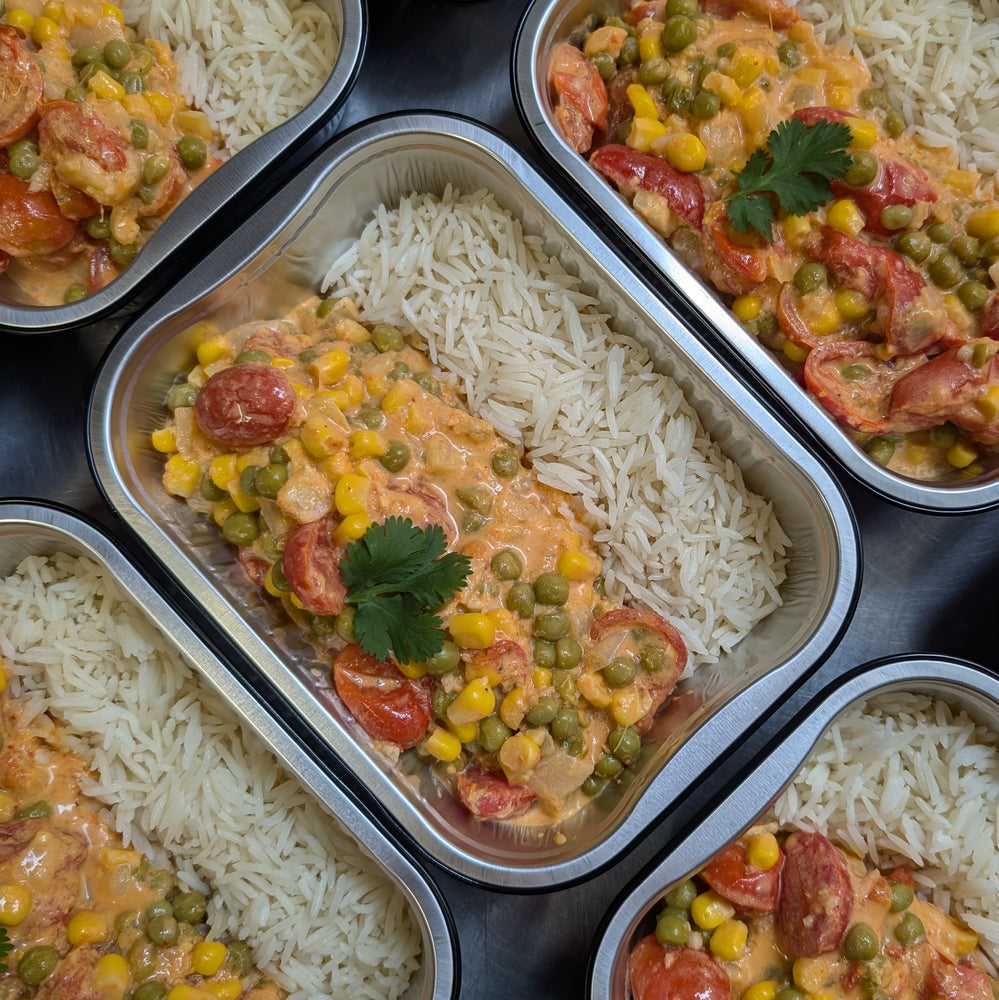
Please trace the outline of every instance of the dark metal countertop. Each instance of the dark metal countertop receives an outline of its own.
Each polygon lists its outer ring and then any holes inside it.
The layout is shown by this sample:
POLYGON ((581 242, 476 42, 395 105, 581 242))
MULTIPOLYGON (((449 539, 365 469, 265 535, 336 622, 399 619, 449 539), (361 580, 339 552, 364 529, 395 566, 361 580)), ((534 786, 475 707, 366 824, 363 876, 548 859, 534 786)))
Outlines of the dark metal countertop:
MULTIPOLYGON (((848 632, 820 670, 786 705, 788 714, 837 673, 878 657, 914 652, 947 654, 994 666, 993 646, 984 627, 999 599, 999 511, 955 516, 926 515, 891 506, 844 479, 863 537, 864 573, 858 608, 848 632)), ((442 110, 467 115, 499 131, 545 171, 519 122, 510 87, 511 44, 524 6, 522 0, 369 0, 370 28, 362 69, 338 127, 342 129, 380 113, 405 110, 442 110)), ((589 945, 608 905, 656 850, 651 838, 611 868, 576 886, 546 893, 514 896, 472 887, 435 868, 430 871, 450 905, 461 944, 461 1000, 525 996, 556 999, 582 996, 589 945)), ((0 331, 0 497, 37 498, 67 504, 115 532, 120 530, 93 483, 85 456, 85 418, 91 380, 112 332, 98 328, 66 334, 18 336, 0 331)))

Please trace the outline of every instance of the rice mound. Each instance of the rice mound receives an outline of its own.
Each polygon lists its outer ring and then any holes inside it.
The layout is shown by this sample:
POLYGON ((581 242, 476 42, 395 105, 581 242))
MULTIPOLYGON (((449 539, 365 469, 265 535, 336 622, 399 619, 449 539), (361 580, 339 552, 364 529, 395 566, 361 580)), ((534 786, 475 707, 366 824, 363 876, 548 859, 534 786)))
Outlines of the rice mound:
POLYGON ((0 647, 12 695, 26 700, 28 722, 46 712, 69 728, 73 747, 93 761, 95 775, 85 793, 106 806, 109 820, 129 844, 148 854, 155 865, 172 869, 184 887, 210 893, 208 920, 212 937, 239 937, 252 946, 255 961, 298 1000, 345 995, 360 1000, 394 1000, 404 993, 419 965, 421 940, 405 899, 357 843, 252 732, 242 730, 233 712, 213 689, 204 683, 96 562, 63 554, 27 557, 0 585, 0 647))
POLYGON ((999 171, 999 0, 801 0, 796 7, 827 44, 839 43, 866 62, 875 82, 926 145, 956 147, 962 168, 979 171, 992 180, 999 171))
POLYGON ((924 694, 888 693, 871 698, 843 712, 817 743, 807 762, 773 805, 777 822, 816 829, 881 868, 905 862, 928 899, 963 920, 979 937, 992 961, 999 962, 999 763, 999 737, 971 721, 964 712, 955 712, 947 703, 924 694))
POLYGON ((449 185, 441 197, 411 194, 393 211, 381 205, 358 239, 331 267, 323 286, 335 295, 351 295, 367 323, 389 322, 418 334, 433 362, 457 384, 473 413, 491 422, 509 441, 526 450, 541 481, 581 498, 584 520, 602 554, 608 591, 618 599, 656 611, 674 623, 688 645, 692 665, 714 662, 781 603, 779 588, 785 577, 787 539, 769 502, 747 489, 740 468, 720 453, 674 380, 654 370, 647 352, 635 341, 618 333, 576 279, 484 191, 463 196, 449 185))
POLYGON ((297 114, 313 99, 331 72, 340 43, 331 19, 324 9, 310 0, 220 0, 177 0, 166 5, 158 0, 126 0, 120 5, 128 24, 136 24, 141 36, 160 39, 172 48, 179 72, 179 88, 189 102, 207 115, 230 153, 238 152, 255 139, 297 114))

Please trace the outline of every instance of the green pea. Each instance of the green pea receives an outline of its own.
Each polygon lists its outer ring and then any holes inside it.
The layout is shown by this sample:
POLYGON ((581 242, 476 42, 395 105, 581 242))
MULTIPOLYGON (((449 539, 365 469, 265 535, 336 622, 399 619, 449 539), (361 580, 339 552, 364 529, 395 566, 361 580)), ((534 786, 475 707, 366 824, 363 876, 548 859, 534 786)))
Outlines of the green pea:
POLYGON ((109 216, 101 215, 95 215, 88 218, 85 223, 84 227, 87 234, 91 239, 97 240, 108 239, 110 236, 110 220, 109 216))
POLYGON ((63 300, 66 304, 78 301, 84 298, 88 295, 88 288, 80 282, 74 282, 68 286, 64 294, 63 300))
POLYGON ((895 249, 901 254, 916 263, 921 263, 929 257, 932 247, 932 241, 926 233, 918 230, 910 230, 900 234, 895 241, 895 249))
POLYGON ((780 62, 789 68, 793 69, 800 65, 800 54, 796 45, 792 41, 785 40, 779 43, 777 50, 778 58, 780 62))
POLYGON ((949 288, 956 284, 964 275, 964 271, 957 257, 948 250, 942 252, 928 264, 927 273, 934 284, 941 288, 949 288))
POLYGON ((29 179, 36 171, 40 163, 40 156, 37 143, 34 139, 27 137, 16 141, 7 148, 9 169, 12 174, 22 179, 29 179))
POLYGON ((210 476, 204 475, 199 482, 199 493, 202 498, 213 503, 217 503, 223 500, 228 495, 226 491, 217 486, 210 476))
POLYGON ((666 895, 666 901, 669 906, 683 910, 689 910, 694 900, 698 894, 698 889, 696 883, 691 879, 686 879, 669 890, 666 895))
POLYGON ((540 697, 535 704, 528 709, 524 717, 528 724, 532 726, 544 726, 549 724, 555 717, 558 709, 558 705, 554 698, 545 695, 540 697))
POLYGON ((619 67, 625 67, 633 65, 639 61, 640 57, 639 47, 637 38, 633 34, 626 37, 623 42, 617 60, 619 67))
POLYGON ((559 640, 556 644, 556 665, 551 671, 551 682, 554 689, 562 701, 570 704, 576 702, 578 698, 578 690, 575 677, 570 669, 558 666, 558 645, 566 640, 559 640))
POLYGON ((887 100, 883 91, 877 88, 866 88, 860 92, 860 103, 861 107, 870 110, 878 109, 887 110, 888 105, 887 100))
POLYGON ((115 916, 114 926, 116 938, 121 936, 123 932, 139 929, 144 925, 144 919, 142 913, 136 909, 123 910, 115 916))
POLYGON ((939 244, 945 244, 950 242, 954 237, 953 229, 949 224, 942 222, 936 222, 927 227, 926 234, 932 242, 939 244))
POLYGON ((594 772, 599 776, 603 778, 613 778, 621 772, 624 766, 622 761, 617 757, 612 754, 604 753, 599 757, 594 766, 594 772))
POLYGON ((402 332, 395 326, 381 322, 372 328, 371 339, 379 352, 396 351, 402 350, 405 345, 405 341, 402 332))
POLYGON ((954 424, 948 422, 934 427, 930 430, 930 437, 937 446, 946 449, 956 444, 960 436, 960 432, 954 424))
POLYGON ((256 476, 259 466, 249 465, 242 469, 239 476, 239 481, 240 489, 249 496, 253 497, 257 496, 256 476))
POLYGON ((607 747, 610 753, 619 758, 623 763, 627 764, 637 755, 641 748, 641 737, 632 726, 625 727, 614 727, 607 738, 607 747))
POLYGON ((487 752, 493 753, 498 751, 506 740, 512 735, 512 731, 497 715, 492 715, 480 720, 478 730, 478 741, 487 752))
POLYGON ((716 52, 717 57, 720 59, 731 57, 735 53, 736 47, 735 43, 730 41, 721 44, 717 47, 716 52))
POLYGON ((590 798, 594 797, 604 790, 607 785, 607 779, 601 777, 595 774, 589 774, 580 786, 580 791, 585 795, 590 798))
POLYGON ((147 921, 155 919, 157 917, 173 915, 173 906, 167 898, 160 898, 149 903, 143 911, 147 921))
POLYGON ((970 311, 976 311, 984 307, 990 296, 989 290, 983 283, 976 280, 969 280, 962 283, 957 290, 957 295, 966 308, 970 311))
POLYGON ((401 360, 395 362, 390 369, 388 375, 389 379, 393 381, 398 381, 405 378, 410 378, 413 373, 411 367, 401 360))
POLYGON ((515 580, 519 578, 523 570, 522 562, 518 554, 513 549, 502 549, 493 554, 490 563, 491 572, 500 580, 515 580))
POLYGON ((876 463, 883 466, 887 466, 890 462, 894 455, 895 449, 895 442, 888 437, 872 437, 864 446, 865 453, 876 463))
POLYGON ((152 185, 163 179, 169 170, 170 162, 168 156, 161 154, 154 154, 149 156, 144 160, 142 170, 142 182, 148 185, 152 185))
POLYGON ((180 138, 176 144, 176 150, 183 166, 189 171, 194 171, 203 167, 206 163, 208 150, 204 139, 199 136, 187 135, 180 138))
POLYGON ((79 84, 68 87, 65 93, 65 99, 74 103, 84 103, 89 92, 87 87, 79 84))
POLYGON ((639 652, 639 664, 641 668, 650 673, 657 673, 665 667, 667 659, 666 651, 664 647, 655 643, 646 643, 641 648, 639 652))
POLYGON ((483 515, 475 511, 466 510, 462 513, 459 526, 461 531, 465 533, 472 533, 482 530, 485 526, 487 522, 487 518, 483 515))
POLYGON ((842 367, 840 374, 842 378, 847 381, 859 381, 864 379, 870 374, 870 370, 867 365, 861 362, 852 362, 842 367))
POLYGON ((456 692, 448 692, 443 687, 434 688, 431 698, 431 706, 434 716, 441 719, 445 719, 448 706, 453 702, 456 696, 456 692))
POLYGON ((642 62, 638 70, 638 81, 646 86, 661 85, 670 75, 671 68, 668 60, 661 57, 655 57, 642 62))
POLYGON ((253 514, 236 511, 228 516, 222 526, 223 535, 231 543, 241 547, 249 545, 260 535, 258 520, 253 514))
POLYGON ((350 643, 355 641, 354 626, 354 621, 356 614, 356 606, 348 604, 334 617, 334 631, 335 635, 344 641, 350 643))
POLYGON ((144 933, 132 943, 128 951, 126 959, 132 980, 147 980, 156 970, 158 953, 156 946, 144 933))
POLYGON ((14 819, 32 819, 45 818, 50 815, 50 807, 48 802, 44 800, 38 800, 14 810, 14 819))
POLYGON ((965 266, 971 267, 977 264, 980 252, 980 241, 971 235, 963 234, 954 237, 949 244, 949 249, 958 259, 965 266))
POLYGON ((842 942, 842 950, 847 957, 857 961, 869 961, 875 958, 880 950, 880 940, 875 930, 869 924, 858 922, 849 928, 842 942))
POLYGON ((680 114, 685 114, 690 110, 695 94, 693 88, 677 81, 669 81, 662 86, 662 98, 669 111, 680 114))
POLYGON ((336 307, 336 300, 330 297, 328 297, 321 300, 317 306, 316 311, 316 316, 319 318, 323 318, 329 314, 336 307))
POLYGON ((557 640, 555 644, 556 664, 559 669, 570 670, 579 664, 582 657, 582 648, 579 642, 573 638, 568 636, 557 640))
POLYGON ((271 463, 265 466, 258 467, 255 476, 255 487, 258 495, 270 499, 276 499, 281 489, 288 480, 288 466, 281 463, 271 463))
POLYGON ((899 943, 905 946, 913 944, 925 937, 925 929, 919 917, 914 912, 906 912, 894 930, 894 936, 899 943))
POLYGON ((141 74, 146 74, 152 67, 156 61, 154 54, 146 45, 140 44, 133 41, 131 46, 133 57, 133 65, 137 72, 141 74))
POLYGON ((658 915, 655 931, 656 938, 664 947, 681 946, 685 944, 689 938, 691 930, 690 923, 683 912, 670 908, 666 908, 658 915))
POLYGON ((971 361, 972 367, 979 369, 983 368, 995 355, 999 345, 996 341, 988 340, 983 341, 979 340, 973 346, 971 361))
POLYGON ((291 585, 284 572, 281 560, 280 559, 271 564, 270 576, 271 584, 274 588, 283 593, 291 593, 292 589, 291 585))
POLYGON ((397 440, 391 440, 388 444, 386 451, 377 459, 388 472, 398 472, 405 468, 411 457, 411 450, 405 442, 397 440))
POLYGON ((139 94, 144 92, 145 88, 145 80, 139 73, 130 71, 123 71, 118 76, 118 81, 127 94, 139 94))
POLYGON ((179 920, 194 925, 201 923, 205 918, 206 908, 206 898, 200 891, 192 890, 177 894, 172 901, 174 915, 179 920))
POLYGON ((702 120, 708 120, 716 116, 720 109, 720 100, 716 94, 706 90, 702 90, 695 97, 691 106, 691 110, 694 116, 702 120))
POLYGON ((622 688, 628 686, 634 679, 636 675, 636 665, 634 660, 629 657, 619 656, 613 658, 603 667, 601 672, 604 680, 610 688, 622 688))
POLYGON ((571 622, 567 611, 560 609, 535 616, 534 622, 534 637, 555 641, 568 635, 571 627, 571 622))
POLYGON ((268 351, 261 349, 253 349, 240 352, 234 359, 234 363, 238 364, 245 363, 259 363, 270 364, 272 360, 272 356, 268 351))
POLYGON ((168 991, 166 985, 156 979, 151 979, 138 985, 132 993, 133 1000, 163 1000, 168 991))
POLYGON ((518 455, 512 448, 504 447, 493 452, 490 460, 491 468, 497 477, 505 479, 513 478, 520 470, 520 461, 518 455))
POLYGON ((554 738, 563 741, 572 741, 580 732, 580 722, 577 710, 569 706, 560 706, 556 711, 555 715, 550 723, 550 730, 554 738))
POLYGON ((358 422, 369 429, 379 429, 384 423, 385 418, 383 411, 377 406, 366 404, 359 407, 356 417, 358 422))
POLYGON ((665 8, 665 14, 669 17, 680 15, 692 17, 699 12, 699 6, 697 0, 667 0, 665 8))
POLYGON ((84 45, 73 53, 71 60, 73 67, 79 69, 91 63, 103 63, 103 54, 94 45, 84 45))
POLYGON ((897 138, 904 132, 906 127, 904 118, 897 111, 890 111, 885 115, 884 126, 887 133, 891 138, 897 138))
POLYGON ((911 207, 903 204, 893 204, 885 207, 880 214, 880 220, 883 227, 892 231, 904 229, 912 223, 913 215, 911 207))
POLYGON ((128 64, 131 59, 132 54, 129 45, 122 39, 114 38, 106 42, 103 48, 103 57, 105 62, 113 69, 122 69, 128 64))
POLYGON ((878 173, 878 160, 870 151, 862 150, 852 152, 850 165, 843 175, 843 181, 850 186, 861 187, 868 185, 874 181, 878 173))
POLYGON ((604 51, 600 51, 591 56, 590 60, 597 70, 602 80, 606 82, 610 80, 617 71, 617 60, 608 52, 604 51))
POLYGON ((532 657, 533 661, 537 666, 550 669, 556 666, 557 660, 556 644, 551 641, 539 639, 534 642, 532 653, 532 657))
POLYGON ((101 57, 98 60, 84 64, 78 70, 77 75, 80 84, 85 84, 99 72, 107 72, 108 68, 101 57))
POLYGON ((198 394, 198 388, 188 382, 174 384, 168 391, 165 402, 166 406, 172 410, 182 407, 188 407, 193 406, 198 394))
POLYGON ((423 661, 428 673, 437 676, 453 672, 460 666, 460 649, 453 641, 444 639, 439 650, 423 661))
POLYGON ((440 387, 435 377, 430 372, 418 372, 414 374, 413 379, 424 391, 434 395, 440 395, 440 387))
POLYGON ((47 945, 40 945, 28 949, 20 958, 17 965, 17 973, 20 979, 28 986, 39 986, 55 969, 59 960, 59 955, 55 948, 47 945))
POLYGON ((161 947, 170 947, 176 944, 179 937, 178 921, 173 915, 160 914, 148 921, 146 931, 151 941, 161 947))
POLYGON ((239 939, 228 944, 224 966, 235 975, 242 978, 252 971, 253 964, 252 953, 249 945, 239 939))
POLYGON ((799 293, 804 294, 820 289, 827 284, 827 270, 821 263, 811 261, 803 264, 796 271, 793 280, 795 287, 799 293))
POLYGON ((508 592, 504 603, 507 609, 522 619, 530 618, 534 612, 535 605, 534 590, 531 584, 524 582, 514 583, 508 592))
POLYGON ((108 243, 110 256, 113 261, 121 266, 128 266, 134 259, 138 252, 139 247, 137 243, 123 244, 111 237, 108 243))
POLYGON ((148 148, 149 136, 149 132, 147 124, 141 120, 133 119, 130 123, 130 140, 133 147, 138 150, 144 150, 148 148))
POLYGON ((481 514, 490 514, 494 498, 492 493, 486 486, 474 485, 463 485, 456 488, 455 493, 459 501, 467 508, 481 514))
POLYGON ((271 447, 269 454, 269 462, 276 463, 287 465, 290 463, 290 458, 284 446, 280 444, 276 444, 271 447))
POLYGON ((913 888, 902 882, 893 882, 890 887, 891 895, 890 912, 900 912, 905 910, 911 905, 915 898, 913 888))
POLYGON ((556 572, 547 572, 540 575, 534 582, 534 592, 537 603, 545 605, 556 606, 564 604, 569 597, 569 581, 563 574, 556 572))

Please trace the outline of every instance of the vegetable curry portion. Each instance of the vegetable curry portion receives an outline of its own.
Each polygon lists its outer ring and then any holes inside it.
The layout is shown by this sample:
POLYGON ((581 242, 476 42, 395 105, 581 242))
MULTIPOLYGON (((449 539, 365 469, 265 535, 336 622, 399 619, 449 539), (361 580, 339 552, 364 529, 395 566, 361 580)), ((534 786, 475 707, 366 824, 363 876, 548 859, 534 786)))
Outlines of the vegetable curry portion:
POLYGON ((568 495, 545 486, 491 424, 470 414, 399 329, 388 325, 364 326, 352 301, 312 298, 282 320, 201 334, 196 365, 168 391, 169 423, 152 435, 152 445, 165 455, 164 487, 219 524, 250 578, 281 604, 332 666, 317 688, 335 694, 377 748, 394 758, 410 750, 432 765, 471 813, 480 818, 550 824, 571 813, 639 760, 643 735, 686 666, 686 647, 676 630, 657 614, 622 607, 602 593, 601 560, 568 495))
POLYGON ((859 60, 822 44, 796 10, 778 0, 636 0, 622 5, 620 16, 590 15, 551 54, 547 72, 556 122, 566 142, 626 197, 639 215, 668 242, 682 260, 721 293, 739 321, 761 341, 873 460, 921 481, 973 478, 999 442, 999 295, 999 211, 991 180, 958 167, 957 150, 927 147, 908 134, 902 117, 870 83, 870 72, 859 60))

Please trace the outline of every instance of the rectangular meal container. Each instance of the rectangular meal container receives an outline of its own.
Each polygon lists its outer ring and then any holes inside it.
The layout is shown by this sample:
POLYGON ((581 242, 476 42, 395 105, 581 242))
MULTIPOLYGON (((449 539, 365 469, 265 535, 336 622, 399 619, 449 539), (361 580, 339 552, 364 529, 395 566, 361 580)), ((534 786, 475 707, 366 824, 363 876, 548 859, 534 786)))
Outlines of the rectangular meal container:
POLYGON ((877 463, 849 439, 839 424, 735 318, 720 296, 680 260, 659 234, 638 215, 619 192, 564 141, 556 123, 546 71, 551 53, 588 14, 620 14, 618 0, 532 0, 524 12, 515 37, 511 73, 518 113, 528 135, 568 188, 586 201, 595 221, 639 256, 661 294, 680 305, 694 317, 691 324, 703 332, 705 341, 735 355, 756 383, 762 386, 800 436, 817 446, 870 491, 898 505, 932 513, 957 513, 988 509, 999 504, 999 458, 992 456, 980 477, 950 482, 923 482, 895 474, 877 463))
POLYGON ((405 899, 422 939, 421 965, 404 996, 410 1000, 450 1000, 458 996, 458 944, 451 917, 439 892, 423 871, 387 839, 332 768, 304 748, 294 732, 272 710, 261 690, 233 672, 219 659, 182 614, 169 603, 136 561, 104 530, 78 513, 49 503, 0 501, 0 578, 9 575, 28 556, 62 553, 95 561, 117 583, 186 661, 218 692, 247 729, 256 733, 283 764, 379 865, 405 899))
POLYGON ((244 218, 269 190, 273 190, 301 157, 333 133, 359 72, 367 35, 367 12, 363 0, 315 0, 330 15, 339 46, 335 60, 316 95, 299 113, 252 141, 223 164, 176 206, 121 275, 101 290, 75 302, 52 307, 31 304, 11 281, 0 274, 0 330, 21 334, 37 334, 71 330, 101 322, 113 332, 202 255, 237 218, 244 218))
POLYGON ((766 816, 768 809, 795 776, 825 732, 843 711, 876 695, 893 692, 924 694, 947 703, 953 712, 964 711, 972 722, 999 736, 999 677, 978 665, 953 658, 917 655, 887 658, 866 664, 828 685, 814 697, 764 753, 718 795, 693 823, 679 831, 664 853, 633 880, 609 908, 594 939, 596 944, 590 955, 586 996, 592 1000, 626 1000, 627 956, 636 942, 654 930, 656 914, 667 891, 704 867, 724 847, 766 816))
POLYGON ((279 688, 291 708, 349 767, 408 837, 437 862, 463 877, 495 886, 529 889, 580 880, 623 851, 735 737, 822 660, 852 613, 860 576, 857 525, 837 483, 644 287, 585 222, 506 141, 476 123, 441 115, 402 115, 366 122, 335 140, 197 270, 130 326, 108 352, 97 375, 90 408, 89 451, 94 475, 112 508, 249 661, 279 688), (654 748, 650 762, 627 788, 554 828, 523 828, 473 821, 416 760, 398 767, 374 752, 350 715, 316 698, 310 667, 327 677, 330 669, 296 642, 278 608, 248 595, 246 580, 219 533, 161 486, 162 458, 151 449, 149 434, 164 420, 163 397, 175 373, 188 365, 190 325, 209 318, 223 330, 260 316, 278 316, 319 289, 323 276, 382 203, 392 207, 413 191, 440 195, 448 184, 470 194, 486 189, 574 273, 615 318, 616 329, 648 346, 656 365, 676 376, 710 434, 743 470, 748 486, 771 499, 792 546, 782 605, 717 665, 718 686, 710 691, 684 680, 683 719, 660 719, 645 741, 654 748))

